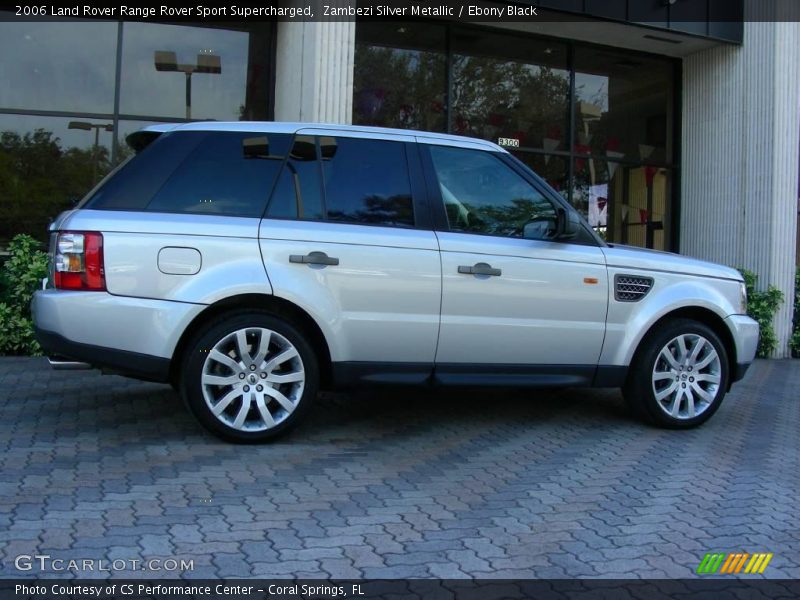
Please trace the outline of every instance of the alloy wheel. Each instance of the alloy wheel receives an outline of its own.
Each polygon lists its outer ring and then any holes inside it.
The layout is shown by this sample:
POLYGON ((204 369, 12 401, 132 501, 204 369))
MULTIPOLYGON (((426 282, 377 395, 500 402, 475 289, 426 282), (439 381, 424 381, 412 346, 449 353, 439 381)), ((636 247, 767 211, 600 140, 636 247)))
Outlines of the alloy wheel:
POLYGON ((708 339, 698 334, 681 334, 669 341, 661 350, 656 359, 652 374, 652 386, 656 401, 660 409, 673 419, 682 420, 693 419, 708 410, 717 396, 722 377, 721 360, 715 347, 708 339))
POLYGON ((212 414, 222 423, 238 431, 255 432, 268 430, 280 424, 293 413, 302 397, 306 379, 303 362, 297 349, 286 337, 270 329, 259 327, 249 327, 234 331, 221 339, 209 351, 202 368, 201 383, 203 397, 212 414))

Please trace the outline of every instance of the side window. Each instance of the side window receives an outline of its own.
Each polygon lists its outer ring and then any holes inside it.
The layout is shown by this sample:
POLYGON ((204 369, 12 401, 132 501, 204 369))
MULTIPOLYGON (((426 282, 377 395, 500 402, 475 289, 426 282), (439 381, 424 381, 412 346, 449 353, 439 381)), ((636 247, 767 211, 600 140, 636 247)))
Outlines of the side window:
POLYGON ((414 223, 411 189, 404 145, 397 142, 328 136, 316 137, 298 136, 279 180, 267 211, 267 217, 412 227, 414 223))
POLYGON ((205 137, 180 165, 147 206, 147 211, 211 214, 251 217, 257 217, 261 215, 288 148, 290 136, 279 134, 262 134, 251 132, 209 132, 205 137))
POLYGON ((331 221, 413 227, 414 223, 411 188, 404 144, 399 142, 342 137, 338 138, 322 137, 319 142, 322 159, 327 213, 327 219, 331 221))
POLYGON ((530 239, 550 239, 555 232, 556 222, 556 210, 554 205, 525 180, 490 152, 451 147, 430 145, 429 148, 451 230, 509 237, 522 237, 530 239))

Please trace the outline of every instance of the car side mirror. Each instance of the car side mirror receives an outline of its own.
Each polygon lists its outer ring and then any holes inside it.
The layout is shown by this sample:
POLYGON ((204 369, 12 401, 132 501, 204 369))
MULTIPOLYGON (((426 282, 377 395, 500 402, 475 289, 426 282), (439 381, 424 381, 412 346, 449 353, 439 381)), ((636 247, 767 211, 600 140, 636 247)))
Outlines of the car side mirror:
POLYGON ((568 210, 561 208, 558 211, 558 223, 556 239, 568 240, 576 237, 580 229, 580 219, 577 213, 573 210, 568 210))
POLYGON ((558 227, 558 216, 537 216, 523 226, 523 239, 540 240, 551 240, 557 237, 558 227))

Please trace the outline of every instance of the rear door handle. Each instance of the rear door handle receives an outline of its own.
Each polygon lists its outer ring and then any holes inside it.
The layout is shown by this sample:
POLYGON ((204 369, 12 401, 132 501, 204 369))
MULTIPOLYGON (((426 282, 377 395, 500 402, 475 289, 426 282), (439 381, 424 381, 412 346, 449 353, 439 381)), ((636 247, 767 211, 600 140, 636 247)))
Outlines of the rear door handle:
POLYGON ((472 266, 458 266, 458 273, 463 274, 481 275, 490 276, 502 276, 502 269, 494 268, 490 265, 486 263, 478 263, 472 266))
POLYGON ((289 260, 292 263, 302 264, 321 265, 332 266, 339 265, 339 259, 335 257, 330 257, 323 252, 315 251, 305 255, 290 255, 289 260))

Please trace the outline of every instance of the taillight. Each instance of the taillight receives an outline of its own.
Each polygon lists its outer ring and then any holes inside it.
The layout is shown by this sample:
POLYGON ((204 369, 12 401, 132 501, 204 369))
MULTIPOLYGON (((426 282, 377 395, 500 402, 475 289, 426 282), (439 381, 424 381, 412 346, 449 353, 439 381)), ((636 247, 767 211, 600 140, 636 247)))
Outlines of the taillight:
POLYGON ((54 262, 54 281, 56 289, 91 291, 105 291, 106 287, 105 283, 102 234, 98 232, 59 232, 56 240, 54 262))

